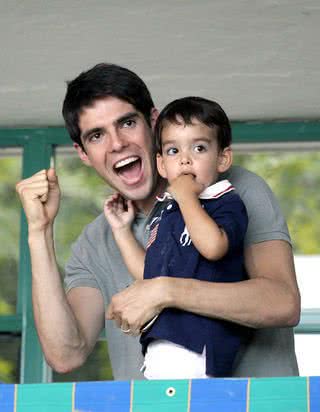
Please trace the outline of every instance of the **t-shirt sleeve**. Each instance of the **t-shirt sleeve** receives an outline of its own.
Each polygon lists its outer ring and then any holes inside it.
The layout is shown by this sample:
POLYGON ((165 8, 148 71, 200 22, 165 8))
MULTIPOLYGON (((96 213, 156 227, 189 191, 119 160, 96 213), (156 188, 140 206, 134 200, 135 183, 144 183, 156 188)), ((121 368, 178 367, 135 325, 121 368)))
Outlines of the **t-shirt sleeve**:
POLYGON ((246 246, 252 244, 270 240, 284 240, 291 244, 291 241, 286 222, 282 213, 278 202, 270 188, 262 178, 253 173, 241 168, 237 168, 238 173, 233 172, 230 179, 244 203, 246 207, 248 215, 248 226, 245 241, 246 246))
POLYGON ((90 287, 99 289, 99 286, 95 277, 89 270, 86 264, 88 257, 88 249, 86 246, 86 236, 85 231, 72 246, 71 251, 71 256, 65 266, 65 271, 64 284, 66 292, 70 291, 72 288, 79 287, 90 287))

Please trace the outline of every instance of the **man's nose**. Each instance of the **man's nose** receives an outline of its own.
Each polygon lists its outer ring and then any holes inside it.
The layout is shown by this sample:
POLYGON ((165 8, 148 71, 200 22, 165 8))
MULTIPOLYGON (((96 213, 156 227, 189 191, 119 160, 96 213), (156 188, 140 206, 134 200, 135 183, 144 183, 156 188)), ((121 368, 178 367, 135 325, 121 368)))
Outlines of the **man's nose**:
POLYGON ((107 140, 108 142, 108 151, 111 152, 116 152, 121 150, 128 145, 128 143, 124 136, 123 136, 117 131, 110 133, 107 140))

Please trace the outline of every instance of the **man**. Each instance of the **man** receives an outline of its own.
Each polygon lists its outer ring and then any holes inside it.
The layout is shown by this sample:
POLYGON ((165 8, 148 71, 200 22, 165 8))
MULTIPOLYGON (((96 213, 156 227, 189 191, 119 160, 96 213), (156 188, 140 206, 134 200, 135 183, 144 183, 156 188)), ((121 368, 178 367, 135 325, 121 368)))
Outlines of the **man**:
MULTIPOLYGON (((72 255, 66 267, 66 293, 62 285, 55 258, 53 238, 53 223, 59 207, 60 191, 57 177, 53 169, 43 170, 16 185, 28 220, 32 275, 33 302, 36 326, 44 353, 49 364, 60 373, 67 372, 83 364, 96 342, 102 328, 106 326, 109 353, 115 379, 142 379, 139 369, 142 364, 140 347, 136 336, 144 325, 165 307, 175 307, 202 315, 226 320, 257 329, 250 344, 242 348, 234 368, 233 376, 286 376, 298 374, 294 350, 292 327, 298 323, 300 311, 300 299, 296 281, 289 235, 279 208, 270 190, 260 178, 244 169, 233 167, 227 176, 239 192, 248 210, 249 223, 245 244, 245 262, 249 279, 238 283, 206 283, 191 279, 159 278, 138 281, 133 284, 103 214, 86 227, 72 249, 72 255)), ((156 172, 152 129, 158 114, 147 88, 140 78, 130 71, 116 65, 100 64, 81 74, 69 84, 63 108, 66 126, 82 162, 94 168, 100 176, 126 198, 133 200, 138 212, 133 227, 134 234, 143 245, 147 240, 149 223, 159 212, 160 205, 156 203, 156 194, 163 191, 165 183, 156 172)))

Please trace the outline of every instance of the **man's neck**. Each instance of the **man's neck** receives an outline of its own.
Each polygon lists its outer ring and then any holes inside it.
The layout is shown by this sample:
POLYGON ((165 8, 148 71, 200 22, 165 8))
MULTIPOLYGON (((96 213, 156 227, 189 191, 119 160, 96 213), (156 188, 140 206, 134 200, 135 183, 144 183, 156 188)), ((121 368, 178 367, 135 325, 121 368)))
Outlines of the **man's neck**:
POLYGON ((152 209, 156 201, 157 196, 162 194, 165 190, 167 185, 167 181, 161 178, 160 179, 158 183, 151 194, 146 199, 140 200, 134 202, 137 209, 141 211, 146 215, 148 215, 152 209))

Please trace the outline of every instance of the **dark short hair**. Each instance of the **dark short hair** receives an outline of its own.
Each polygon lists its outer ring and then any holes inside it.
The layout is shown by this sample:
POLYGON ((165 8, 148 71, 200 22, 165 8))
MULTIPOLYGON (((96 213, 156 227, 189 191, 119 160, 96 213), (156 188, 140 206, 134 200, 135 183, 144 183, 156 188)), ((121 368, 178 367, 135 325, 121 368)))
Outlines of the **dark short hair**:
POLYGON ((66 127, 72 140, 82 146, 80 137, 81 133, 79 126, 79 115, 84 108, 92 106, 96 101, 110 96, 118 98, 132 104, 138 111, 142 113, 147 123, 151 126, 150 119, 151 111, 154 106, 150 93, 146 85, 138 75, 131 71, 123 67, 113 64, 105 63, 101 63, 96 65, 87 71, 83 72, 73 80, 67 83, 67 90, 63 105, 62 113, 64 118, 66 127))
POLYGON ((188 125, 192 124, 193 119, 196 119, 200 122, 217 131, 217 140, 219 149, 222 150, 230 145, 232 141, 232 135, 230 122, 226 114, 220 105, 216 102, 200 97, 189 96, 183 98, 177 99, 166 105, 159 115, 155 127, 155 136, 158 152, 162 154, 162 141, 161 136, 163 128, 165 127, 167 122, 175 124, 181 124, 181 118, 184 124, 188 125))

